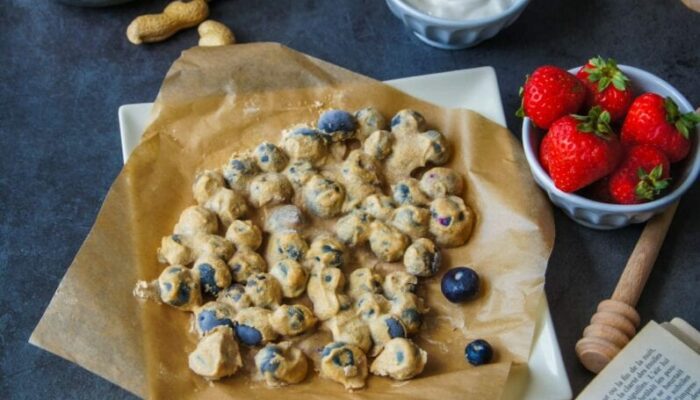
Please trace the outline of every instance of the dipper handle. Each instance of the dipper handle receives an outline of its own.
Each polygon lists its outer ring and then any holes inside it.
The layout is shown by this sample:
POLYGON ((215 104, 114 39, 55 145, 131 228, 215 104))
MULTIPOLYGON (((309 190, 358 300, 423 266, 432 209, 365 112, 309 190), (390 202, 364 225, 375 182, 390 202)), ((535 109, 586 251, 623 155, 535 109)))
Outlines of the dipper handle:
POLYGON ((640 322, 640 318, 635 308, 656 259, 676 210, 678 204, 675 203, 662 213, 648 222, 637 243, 619 280, 611 299, 602 301, 598 306, 597 311, 591 319, 589 326, 584 329, 583 336, 576 345, 576 352, 583 365, 592 372, 597 373, 605 367, 614 357, 633 337, 640 322))

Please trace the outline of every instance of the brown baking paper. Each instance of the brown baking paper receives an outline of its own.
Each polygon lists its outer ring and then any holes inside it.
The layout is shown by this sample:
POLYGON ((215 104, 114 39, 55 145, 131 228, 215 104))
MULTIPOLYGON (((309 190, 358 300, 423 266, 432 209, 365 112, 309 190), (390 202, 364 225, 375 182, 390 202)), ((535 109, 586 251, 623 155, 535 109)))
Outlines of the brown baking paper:
MULTIPOLYGON (((555 235, 549 205, 532 180, 519 144, 506 129, 471 111, 444 109, 416 99, 375 81, 276 44, 253 44, 211 48, 194 48, 184 52, 168 72, 154 107, 152 123, 111 188, 94 225, 29 342, 70 360, 142 397, 158 399, 199 398, 275 399, 280 398, 384 398, 483 399, 500 397, 512 363, 521 364, 528 360, 543 290, 545 269, 555 235), (449 304, 439 292, 440 275, 421 282, 420 291, 430 309, 416 342, 429 353, 426 370, 412 381, 401 382, 370 376, 366 389, 352 393, 312 372, 302 384, 271 390, 252 376, 250 351, 245 356, 248 367, 235 376, 211 384, 189 371, 186 357, 196 346, 196 338, 188 331, 191 315, 157 303, 140 301, 131 296, 137 279, 155 280, 164 267, 154 256, 162 236, 170 234, 183 208, 194 203, 190 189, 196 171, 221 166, 233 151, 248 149, 264 140, 278 142, 281 130, 299 122, 313 123, 325 108, 355 110, 369 105, 378 109, 388 118, 404 107, 420 111, 431 126, 447 135, 454 152, 448 165, 464 174, 468 188, 465 200, 475 209, 478 216, 472 239, 463 247, 446 250, 444 268, 467 264, 479 271, 484 283, 481 297, 464 305, 449 304), (467 364, 462 356, 466 342, 481 337, 490 341, 498 354, 493 364, 476 368, 467 364)), ((314 362, 328 334, 318 333, 298 343, 314 362)), ((376 268, 386 271, 397 266, 380 264, 376 268)))

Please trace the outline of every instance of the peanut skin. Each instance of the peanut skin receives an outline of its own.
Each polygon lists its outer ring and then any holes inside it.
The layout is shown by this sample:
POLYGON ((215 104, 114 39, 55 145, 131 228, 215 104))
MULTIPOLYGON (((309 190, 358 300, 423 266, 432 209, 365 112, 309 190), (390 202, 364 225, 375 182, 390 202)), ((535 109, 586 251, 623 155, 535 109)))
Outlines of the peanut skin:
POLYGON ((206 0, 192 0, 187 2, 183 1, 174 1, 167 5, 162 14, 150 14, 137 17, 127 28, 127 38, 132 44, 137 44, 161 41, 171 36, 180 30, 194 26, 205 20, 209 14, 209 8, 206 0))
POLYGON ((228 27, 221 23, 213 20, 208 20, 201 23, 198 28, 198 32, 200 36, 199 42, 199 46, 219 46, 233 44, 235 43, 235 37, 231 30, 228 27))

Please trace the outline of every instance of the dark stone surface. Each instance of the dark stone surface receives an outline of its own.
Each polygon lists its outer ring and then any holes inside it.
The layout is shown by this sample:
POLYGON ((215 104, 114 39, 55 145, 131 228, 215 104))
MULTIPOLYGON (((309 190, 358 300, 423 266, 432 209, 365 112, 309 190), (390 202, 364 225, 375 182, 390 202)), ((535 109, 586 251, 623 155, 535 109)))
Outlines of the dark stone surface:
MULTIPOLYGON (((122 165, 116 112, 118 105, 153 100, 170 63, 185 49, 197 43, 195 30, 186 31, 161 44, 137 47, 125 40, 125 28, 136 15, 160 10, 166 1, 145 0, 106 9, 74 8, 45 1, 7 0, 0 2, 0 143, 4 156, 0 158, 0 320, 0 399, 102 399, 133 398, 128 393, 68 362, 27 344, 30 334, 94 220, 106 192, 122 165)), ((240 42, 275 41, 380 80, 488 65, 496 68, 510 128, 519 134, 518 121, 513 114, 518 105, 517 91, 524 75, 545 62, 570 68, 599 53, 659 74, 683 92, 695 106, 700 104, 700 53, 696 48, 700 32, 700 15, 690 12, 677 0, 560 1, 534 0, 517 22, 495 38, 471 50, 448 52, 426 47, 406 31, 381 0, 311 1, 220 0, 212 3, 212 17, 232 26, 240 42)), ((612 232, 599 232, 580 227, 555 210, 557 238, 547 275, 546 289, 568 373, 575 393, 580 391, 592 377, 577 362, 572 348, 597 303, 611 292, 642 227, 632 227, 612 232)), ((700 328, 700 268, 700 212, 693 206, 700 201, 700 187, 694 186, 683 201, 638 307, 643 319, 667 320, 678 315, 700 328)))

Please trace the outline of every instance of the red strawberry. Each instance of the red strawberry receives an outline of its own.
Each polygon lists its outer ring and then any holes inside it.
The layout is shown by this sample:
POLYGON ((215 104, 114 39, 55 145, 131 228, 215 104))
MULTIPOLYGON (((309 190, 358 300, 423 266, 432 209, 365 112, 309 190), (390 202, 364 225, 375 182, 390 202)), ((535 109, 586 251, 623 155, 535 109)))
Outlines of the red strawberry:
POLYGON ((670 164, 668 159, 662 151, 651 145, 637 145, 629 149, 622 163, 610 176, 608 182, 608 190, 614 202, 622 204, 636 204, 652 200, 668 187, 670 180, 670 164))
POLYGON ((645 93, 634 100, 623 123, 621 137, 622 142, 627 145, 640 144, 651 144, 663 151, 672 163, 679 161, 686 157, 690 148, 689 134, 696 124, 700 123, 700 117, 697 113, 691 112, 684 114, 680 114, 678 107, 671 98, 664 98, 654 93, 645 93))
POLYGON ((586 65, 580 69, 576 75, 583 83, 588 90, 586 104, 588 107, 599 106, 610 113, 612 121, 617 121, 622 119, 625 115, 633 99, 632 93, 628 84, 629 78, 622 73, 613 59, 605 60, 599 56, 590 59, 586 65))
POLYGON ((616 167, 620 157, 621 147, 618 140, 609 125, 610 119, 609 113, 603 111, 598 107, 594 107, 587 116, 570 115, 561 118, 553 123, 551 127, 543 139, 540 149, 540 163, 544 160, 548 167, 549 173, 556 187, 565 192, 574 192, 611 173, 616 167))
POLYGON ((522 106, 515 114, 520 117, 528 116, 537 127, 548 129, 554 121, 566 115, 576 113, 581 107, 586 97, 586 90, 582 83, 574 76, 563 69, 553 66, 543 66, 538 68, 529 76, 520 92, 522 99, 522 106))

